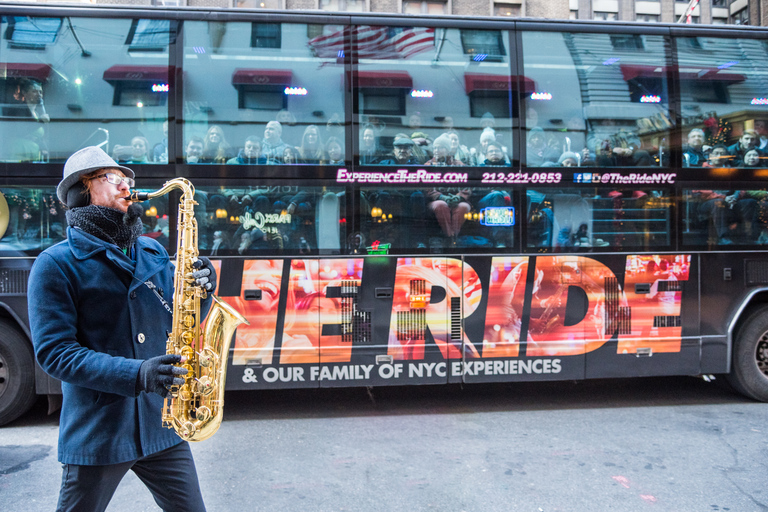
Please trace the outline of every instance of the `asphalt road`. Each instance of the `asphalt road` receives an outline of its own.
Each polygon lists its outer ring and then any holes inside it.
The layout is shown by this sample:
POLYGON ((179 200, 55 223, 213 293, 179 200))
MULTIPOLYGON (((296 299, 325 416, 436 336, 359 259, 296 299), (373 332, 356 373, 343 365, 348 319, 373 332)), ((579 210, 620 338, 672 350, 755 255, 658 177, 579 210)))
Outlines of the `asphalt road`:
MULTIPOLYGON (((768 405, 744 399, 719 382, 709 384, 695 378, 656 378, 581 382, 394 388, 323 390, 228 393, 224 422, 215 437, 193 446, 206 505, 209 511, 580 511, 768 511, 768 437, 768 405)), ((57 415, 47 416, 43 399, 31 413, 0 430, 0 509, 4 512, 54 511, 62 470, 56 460, 57 415)), ((159 511, 144 486, 131 474, 122 482, 108 510, 114 512, 159 511)))

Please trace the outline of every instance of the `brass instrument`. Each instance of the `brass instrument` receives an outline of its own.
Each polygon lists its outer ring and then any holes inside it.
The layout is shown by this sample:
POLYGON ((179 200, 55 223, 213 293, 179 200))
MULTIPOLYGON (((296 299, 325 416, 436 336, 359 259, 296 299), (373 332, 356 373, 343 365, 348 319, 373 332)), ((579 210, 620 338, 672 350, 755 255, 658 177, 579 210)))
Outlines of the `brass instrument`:
POLYGON ((204 330, 201 337, 200 303, 208 294, 195 283, 192 274, 195 270, 193 265, 198 259, 198 236, 197 224, 194 214, 194 186, 185 178, 175 178, 166 182, 159 190, 148 193, 133 192, 129 199, 135 202, 144 201, 164 195, 174 189, 179 189, 182 193, 178 211, 176 261, 172 310, 173 326, 167 340, 166 353, 182 355, 181 366, 187 369, 184 385, 171 387, 171 395, 165 399, 163 411, 163 426, 174 429, 181 438, 190 441, 201 441, 210 437, 218 430, 223 417, 224 395, 228 355, 231 340, 238 325, 249 323, 239 312, 214 295, 204 330))

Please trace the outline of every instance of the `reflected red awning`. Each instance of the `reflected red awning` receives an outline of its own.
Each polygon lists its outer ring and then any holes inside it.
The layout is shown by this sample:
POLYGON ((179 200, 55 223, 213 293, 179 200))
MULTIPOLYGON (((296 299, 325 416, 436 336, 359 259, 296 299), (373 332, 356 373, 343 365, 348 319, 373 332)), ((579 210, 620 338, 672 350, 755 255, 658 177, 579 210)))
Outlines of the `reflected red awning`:
POLYGON ((169 78, 169 68, 165 66, 139 66, 117 65, 106 69, 102 78, 106 81, 155 81, 168 82, 169 78))
POLYGON ((408 72, 400 71, 361 71, 357 73, 359 87, 371 88, 378 87, 411 89, 413 86, 413 80, 408 72))
POLYGON ((698 67, 678 67, 658 66, 634 65, 621 65, 620 67, 624 80, 628 81, 638 77, 666 78, 667 70, 678 71, 679 79, 690 80, 715 80, 735 82, 743 82, 746 78, 740 74, 724 72, 716 68, 698 67))
POLYGON ((535 81, 524 76, 517 76, 482 74, 464 73, 466 93, 468 94, 478 90, 489 91, 487 90, 502 91, 517 90, 519 83, 523 88, 523 92, 534 92, 536 89, 535 81))
POLYGON ((242 68, 238 68, 233 72, 232 79, 232 85, 271 85, 290 86, 292 83, 292 71, 288 70, 249 69, 242 68))
POLYGON ((48 64, 30 63, 0 63, 0 75, 4 78, 33 78, 41 82, 46 81, 50 73, 51 68, 48 64))

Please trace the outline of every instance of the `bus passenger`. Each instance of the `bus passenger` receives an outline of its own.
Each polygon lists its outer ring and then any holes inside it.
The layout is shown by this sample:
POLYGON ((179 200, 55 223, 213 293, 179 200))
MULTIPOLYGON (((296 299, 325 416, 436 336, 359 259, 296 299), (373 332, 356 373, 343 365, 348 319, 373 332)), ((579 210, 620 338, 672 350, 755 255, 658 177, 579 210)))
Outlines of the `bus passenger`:
POLYGON ((564 167, 576 167, 580 166, 580 162, 581 158, 579 154, 572 152, 565 152, 558 158, 558 165, 564 167))
POLYGON ((484 160, 479 166, 510 166, 511 164, 504 153, 501 144, 494 141, 488 143, 484 160))
POLYGON ((451 138, 446 134, 438 136, 433 143, 433 158, 423 163, 426 166, 465 166, 463 162, 456 160, 454 160, 450 153, 451 149, 451 138))
POLYGON ((702 167, 707 158, 705 153, 711 148, 704 145, 705 137, 704 130, 696 128, 689 132, 688 137, 688 143, 683 145, 684 157, 683 167, 702 167))
POLYGON ((753 148, 746 152, 742 163, 741 167, 761 167, 761 153, 757 148, 753 148))
POLYGON ((393 144, 393 155, 378 162, 381 165, 418 165, 419 163, 417 159, 413 156, 412 151, 415 143, 405 134, 397 134, 393 144))
POLYGON ((261 154, 261 144, 259 138, 256 136, 250 136, 245 139, 245 141, 243 149, 239 151, 237 156, 232 158, 227 161, 227 164, 250 165, 261 165, 266 163, 266 159, 261 154))
POLYGON ((365 125, 361 135, 359 161, 360 165, 366 165, 377 164, 380 159, 384 155, 384 151, 379 147, 373 126, 369 125, 365 125))
POLYGON ((186 163, 191 164, 201 163, 200 160, 202 156, 203 152, 204 143, 202 138, 197 136, 192 136, 189 140, 185 149, 185 159, 186 163))
POLYGON ((271 121, 267 123, 264 132, 264 137, 262 143, 262 156, 264 156, 267 164, 272 165, 282 164, 285 150, 288 146, 282 139, 282 125, 277 121, 271 121))
POLYGON ((149 142, 144 136, 136 136, 131 141, 131 146, 125 146, 115 145, 113 152, 113 158, 120 163, 129 163, 133 164, 140 163, 147 163, 149 155, 149 142))
POLYGON ((538 167, 543 166, 546 162, 552 163, 556 162, 559 156, 559 152, 548 145, 545 136, 543 129, 539 127, 534 127, 528 134, 526 159, 528 167, 538 167))
POLYGON ((341 142, 335 137, 330 137, 326 143, 326 160, 320 163, 327 165, 345 165, 343 150, 341 142))
POLYGON ((153 148, 151 154, 151 160, 158 163, 168 163, 168 122, 166 119, 162 124, 163 137, 161 141, 156 144, 153 148))
POLYGON ((707 161, 702 164, 702 167, 706 168, 727 167, 731 165, 730 162, 733 158, 728 152, 726 146, 722 144, 718 144, 713 147, 708 156, 707 161))
POLYGON ((475 158, 475 165, 482 165, 487 151, 487 147, 490 142, 496 141, 496 136, 493 128, 488 127, 482 131, 479 140, 479 145, 471 149, 471 151, 475 158))
POLYGON ((223 130, 219 125, 214 125, 209 128, 204 140, 203 156, 200 160, 201 163, 211 163, 222 164, 227 162, 227 160, 233 157, 233 152, 231 147, 226 140, 224 134, 223 130))
POLYGON ((709 222, 710 244, 727 245, 752 239, 757 210, 757 200, 749 197, 744 191, 708 190, 693 190, 694 195, 698 197, 700 201, 698 208, 699 216, 709 222))
MULTIPOLYGON (((450 154, 453 159, 461 162, 465 165, 474 165, 474 159, 471 152, 466 146, 461 144, 458 133, 452 129, 446 132, 450 138, 451 142, 451 149, 450 154)), ((447 118, 452 120, 450 117, 447 118)))
POLYGON ((309 125, 306 128, 302 137, 301 144, 298 148, 298 159, 299 163, 308 164, 318 164, 326 158, 324 148, 320 138, 318 127, 314 125, 309 125))
POLYGON ((471 211, 471 206, 468 200, 471 194, 471 189, 462 189, 454 193, 438 189, 433 189, 427 192, 427 196, 430 201, 428 205, 430 210, 434 213, 443 232, 450 240, 452 245, 457 245, 457 241, 460 230, 466 219, 465 215, 471 211))
POLYGON ((740 139, 734 144, 727 148, 729 154, 733 156, 732 166, 737 167, 742 165, 745 155, 749 150, 754 148, 758 140, 757 133, 751 130, 747 130, 742 135, 740 139))

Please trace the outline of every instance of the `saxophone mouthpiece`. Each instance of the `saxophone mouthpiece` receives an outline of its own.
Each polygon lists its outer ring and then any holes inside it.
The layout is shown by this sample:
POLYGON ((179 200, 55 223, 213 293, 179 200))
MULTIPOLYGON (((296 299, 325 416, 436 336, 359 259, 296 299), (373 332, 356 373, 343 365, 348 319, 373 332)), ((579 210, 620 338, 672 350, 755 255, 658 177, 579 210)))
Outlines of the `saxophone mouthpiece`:
POLYGON ((145 201, 149 198, 149 194, 145 192, 143 192, 133 191, 127 199, 132 202, 140 202, 145 201))

